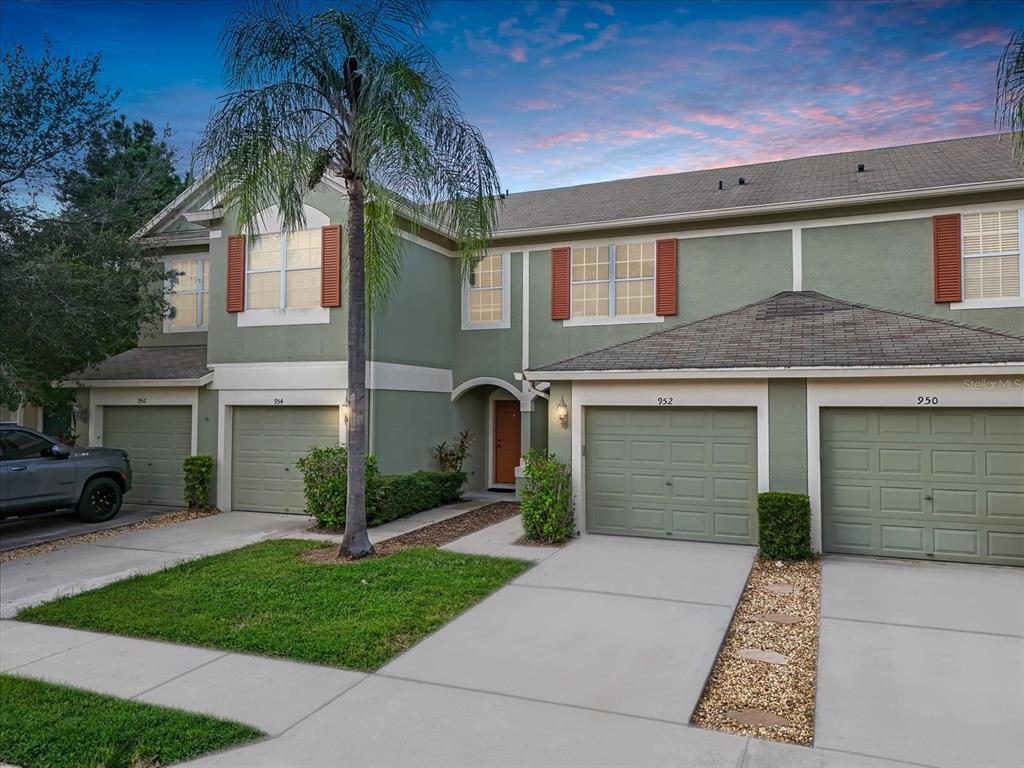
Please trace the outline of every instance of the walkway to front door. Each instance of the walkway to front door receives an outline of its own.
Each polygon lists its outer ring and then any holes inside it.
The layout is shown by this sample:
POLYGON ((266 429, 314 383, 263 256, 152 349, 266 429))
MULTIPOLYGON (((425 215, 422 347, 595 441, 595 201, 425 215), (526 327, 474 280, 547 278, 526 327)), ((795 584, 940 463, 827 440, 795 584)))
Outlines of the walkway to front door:
POLYGON ((494 400, 494 418, 493 483, 500 485, 511 485, 515 483, 515 469, 519 463, 521 453, 520 432, 520 404, 518 400, 494 400))

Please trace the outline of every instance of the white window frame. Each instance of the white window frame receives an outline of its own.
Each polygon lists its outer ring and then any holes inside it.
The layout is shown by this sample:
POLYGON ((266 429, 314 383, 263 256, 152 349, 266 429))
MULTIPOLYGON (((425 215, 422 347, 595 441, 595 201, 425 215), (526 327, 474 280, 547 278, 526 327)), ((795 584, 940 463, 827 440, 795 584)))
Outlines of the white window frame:
MULTIPOLYGON (((654 284, 656 298, 657 260, 655 256, 655 275, 649 278, 641 277, 616 279, 615 275, 616 269, 616 254, 617 244, 611 242, 609 246, 608 280, 583 280, 577 281, 572 279, 572 258, 570 249, 570 314, 572 306, 572 289, 573 285, 608 283, 608 314, 604 316, 590 317, 572 317, 562 322, 563 327, 575 327, 653 323, 663 323, 665 318, 656 314, 642 315, 616 315, 616 282, 632 282, 650 279, 654 284)), ((617 243, 623 245, 633 245, 653 242, 649 240, 636 240, 617 243)))
POLYGON ((462 280, 462 297, 461 330, 468 330, 507 329, 511 327, 510 309, 511 305, 511 252, 503 252, 499 254, 492 253, 487 256, 500 255, 502 281, 501 286, 502 316, 501 321, 474 322, 469 319, 470 302, 469 298, 472 291, 477 290, 493 290, 493 286, 485 289, 471 286, 468 277, 462 280))
POLYGON ((202 298, 204 294, 209 295, 209 287, 204 279, 204 273, 210 267, 210 258, 209 253, 204 254, 188 254, 176 257, 167 255, 164 260, 166 271, 172 271, 171 262, 190 259, 195 262, 197 273, 196 280, 197 286, 195 290, 185 291, 177 291, 177 282, 172 283, 168 280, 168 286, 171 292, 185 295, 194 293, 197 297, 196 324, 172 326, 171 317, 164 318, 163 329, 165 334, 204 331, 208 330, 208 317, 204 314, 202 298), (204 270, 204 261, 207 268, 204 270))
MULTIPOLYGON (((246 308, 248 304, 249 274, 277 272, 281 273, 279 289, 279 306, 275 308, 246 309, 236 315, 237 327, 257 327, 330 323, 330 308, 317 305, 306 307, 286 307, 287 271, 309 271, 317 267, 302 267, 289 270, 287 266, 287 233, 283 231, 278 206, 271 206, 257 214, 258 232, 260 236, 281 235, 281 255, 279 268, 250 270, 249 265, 250 247, 246 248, 245 270, 246 274, 246 308)), ((308 205, 304 205, 305 229, 316 230, 331 223, 328 215, 308 205)), ((322 252, 320 266, 322 270, 322 252)))
POLYGON ((949 306, 952 310, 1024 307, 1024 209, 1018 209, 1018 248, 1016 252, 1009 251, 1003 252, 986 252, 975 254, 967 254, 963 253, 964 219, 966 215, 978 215, 975 213, 961 214, 960 220, 961 224, 961 289, 962 295, 966 295, 966 270, 965 266, 968 259, 996 256, 1005 256, 1018 255, 1020 275, 1019 284, 1019 295, 1015 297, 964 299, 959 302, 951 302, 949 306))

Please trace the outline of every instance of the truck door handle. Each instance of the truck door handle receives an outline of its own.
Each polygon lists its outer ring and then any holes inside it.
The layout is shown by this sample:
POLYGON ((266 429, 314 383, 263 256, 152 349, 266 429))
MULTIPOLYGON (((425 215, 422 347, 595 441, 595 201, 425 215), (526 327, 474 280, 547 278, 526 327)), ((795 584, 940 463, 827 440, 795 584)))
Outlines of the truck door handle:
POLYGON ((11 472, 19 471, 23 471, 27 470, 28 467, 24 465, 20 466, 9 467, 11 472))

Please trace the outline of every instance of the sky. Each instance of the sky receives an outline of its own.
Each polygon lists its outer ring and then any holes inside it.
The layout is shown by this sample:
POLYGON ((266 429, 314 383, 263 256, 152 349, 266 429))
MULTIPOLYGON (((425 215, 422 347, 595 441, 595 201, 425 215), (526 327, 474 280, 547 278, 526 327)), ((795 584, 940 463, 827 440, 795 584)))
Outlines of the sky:
MULTIPOLYGON (((968 1, 872 2, 643 2, 639 0, 518 1, 439 2, 422 37, 452 77, 466 115, 481 130, 495 158, 502 185, 514 192, 633 176, 648 175, 981 134, 993 132, 996 68, 1013 29, 1024 27, 1024 3, 968 1)), ((116 107, 130 117, 170 126, 183 168, 223 90, 218 36, 239 2, 191 0, 0 0, 0 45, 6 50, 17 41, 36 54, 47 34, 59 55, 103 54, 101 81, 122 91, 116 107)))

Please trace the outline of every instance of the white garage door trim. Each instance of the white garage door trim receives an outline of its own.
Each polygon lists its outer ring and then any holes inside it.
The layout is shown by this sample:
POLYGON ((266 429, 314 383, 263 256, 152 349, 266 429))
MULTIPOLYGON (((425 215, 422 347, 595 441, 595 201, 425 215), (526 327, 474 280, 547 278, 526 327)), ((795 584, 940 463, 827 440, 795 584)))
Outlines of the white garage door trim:
POLYGON ((103 406, 135 406, 139 407, 154 406, 183 405, 191 407, 191 455, 198 454, 198 414, 199 388, 195 387, 167 388, 132 387, 115 389, 99 388, 89 388, 89 418, 86 445, 93 447, 103 447, 103 406))
POLYGON ((710 407, 723 406, 755 408, 757 413, 757 456, 758 492, 768 491, 769 463, 768 383, 763 381, 663 381, 659 382, 573 382, 570 423, 571 436, 572 478, 575 506, 576 526, 582 535, 586 535, 585 458, 583 454, 585 408, 589 406, 659 406, 659 397, 666 405, 686 407, 710 407))
POLYGON ((231 509, 232 469, 232 438, 233 430, 232 415, 234 406, 301 406, 305 405, 318 406, 333 405, 339 407, 339 431, 338 442, 343 445, 346 441, 345 424, 341 414, 341 407, 346 397, 346 390, 282 390, 219 390, 218 407, 217 495, 216 505, 223 510, 231 509))
POLYGON ((836 407, 957 408, 1020 408, 1024 394, 1024 379, 1008 377, 974 377, 955 374, 947 378, 920 378, 897 381, 884 379, 834 380, 807 380, 807 417, 808 485, 812 510, 812 544, 816 551, 822 552, 821 449, 820 409, 836 407))

